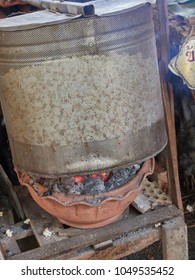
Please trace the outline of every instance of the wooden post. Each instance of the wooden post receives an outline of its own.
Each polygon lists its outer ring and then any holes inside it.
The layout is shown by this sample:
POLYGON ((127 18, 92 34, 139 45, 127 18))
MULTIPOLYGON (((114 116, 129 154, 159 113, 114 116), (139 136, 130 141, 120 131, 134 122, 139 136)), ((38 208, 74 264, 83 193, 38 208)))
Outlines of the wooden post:
POLYGON ((187 228, 182 218, 178 217, 173 219, 166 222, 165 223, 162 227, 162 241, 163 255, 163 259, 168 260, 188 260, 188 245, 187 232, 187 228))
POLYGON ((5 254, 4 249, 0 241, 0 260, 4 260, 5 258, 5 254))
POLYGON ((169 28, 168 15, 167 0, 157 0, 157 7, 159 15, 159 26, 160 44, 160 59, 165 63, 166 71, 168 70, 169 54, 169 28))
POLYGON ((25 216, 20 202, 15 191, 14 192, 13 186, 4 170, 0 164, 0 182, 1 188, 5 191, 3 192, 7 193, 11 200, 13 204, 15 210, 18 215, 19 218, 23 220, 25 219, 25 216))
POLYGON ((169 31, 168 14, 167 1, 162 0, 158 0, 157 5, 159 16, 159 23, 160 45, 160 55, 159 68, 161 81, 161 85, 162 95, 164 107, 166 126, 168 138, 168 143, 166 149, 166 156, 168 179, 169 191, 172 201, 179 209, 183 211, 183 205, 181 195, 179 175, 178 168, 178 162, 177 147, 175 126, 175 122, 174 101, 173 91, 171 85, 167 82, 166 74, 168 69, 169 55, 169 31))

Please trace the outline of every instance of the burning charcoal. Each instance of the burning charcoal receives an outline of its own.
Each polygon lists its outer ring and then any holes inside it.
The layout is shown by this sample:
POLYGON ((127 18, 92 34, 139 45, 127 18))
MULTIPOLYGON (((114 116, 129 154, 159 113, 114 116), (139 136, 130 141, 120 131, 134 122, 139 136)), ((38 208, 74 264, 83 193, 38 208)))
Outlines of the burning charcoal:
POLYGON ((72 177, 67 177, 69 178, 65 177, 63 177, 59 179, 60 184, 64 185, 68 185, 68 184, 72 183, 72 177), (71 183, 70 181, 71 179, 71 183))
POLYGON ((66 194, 70 194, 70 191, 72 186, 71 185, 67 185, 65 186, 61 186, 63 187, 62 192, 64 192, 66 194))
POLYGON ((47 191, 44 192, 43 196, 51 196, 53 192, 62 192, 68 195, 82 195, 82 194, 95 196, 94 195, 115 189, 115 188, 120 187, 127 183, 135 177, 140 168, 140 165, 136 164, 131 166, 124 168, 119 169, 112 172, 100 172, 88 175, 83 176, 79 175, 71 177, 55 178, 31 178, 33 184, 32 186, 37 193, 38 191, 37 187, 35 182, 38 182, 46 187, 47 191))
POLYGON ((73 177, 62 177, 64 178, 60 178, 60 184, 64 186, 74 184, 74 180, 73 177))
POLYGON ((142 165, 136 164, 133 166, 135 168, 136 172, 140 170, 141 166, 142 165))
POLYGON ((52 189, 54 185, 58 183, 58 179, 54 179, 50 178, 46 180, 45 181, 44 185, 49 188, 52 189))
MULTIPOLYGON (((40 183, 38 184, 44 185, 45 181, 45 179, 43 178, 39 178, 33 181, 36 183, 40 183)), ((33 180, 33 179, 32 178, 32 180, 33 180)))
POLYGON ((50 190, 48 190, 44 192, 43 194, 44 198, 46 196, 51 196, 52 195, 52 191, 50 190))
POLYGON ((57 184, 57 189, 58 187, 59 192, 64 192, 65 191, 64 188, 65 188, 63 184, 57 184))
POLYGON ((75 183, 82 182, 86 179, 82 176, 76 176, 72 177, 74 178, 74 180, 75 183))
POLYGON ((122 186, 128 182, 136 176, 137 172, 140 168, 140 166, 138 165, 134 165, 132 166, 118 170, 117 170, 113 172, 113 176, 107 181, 106 180, 105 184, 107 191, 114 189, 118 187, 122 186))
POLYGON ((83 185, 80 181, 79 183, 66 186, 65 188, 68 194, 77 195, 81 195, 81 194, 83 191, 84 186, 83 185))
POLYGON ((91 178, 87 179, 84 183, 84 194, 88 194, 93 195, 100 193, 105 192, 105 187, 104 183, 101 179, 97 178, 91 178))
POLYGON ((59 184, 54 184, 52 189, 54 193, 55 192, 61 192, 61 190, 59 188, 59 184))
POLYGON ((113 176, 106 182, 105 181, 105 185, 107 189, 107 190, 111 190, 115 188, 123 185, 129 181, 128 171, 123 169, 124 170, 118 170, 113 172, 113 176))
POLYGON ((140 170, 140 165, 136 164, 136 165, 131 166, 127 168, 129 171, 129 178, 130 180, 134 178, 139 170, 140 170))

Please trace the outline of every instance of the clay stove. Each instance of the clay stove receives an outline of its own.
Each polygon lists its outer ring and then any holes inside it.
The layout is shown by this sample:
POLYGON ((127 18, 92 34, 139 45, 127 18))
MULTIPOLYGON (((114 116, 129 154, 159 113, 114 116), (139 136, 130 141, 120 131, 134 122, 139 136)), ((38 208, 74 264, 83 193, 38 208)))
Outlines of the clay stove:
POLYGON ((0 25, 0 79, 1 101, 15 168, 21 183, 27 186, 32 196, 39 205, 65 223, 80 227, 96 227, 109 223, 119 217, 124 210, 132 201, 141 189, 145 177, 152 172, 154 165, 153 157, 163 149, 166 144, 166 136, 155 43, 152 15, 151 1, 139 0, 135 5, 127 1, 97 1, 70 4, 70 1, 59 2, 60 7, 64 7, 64 12, 58 14, 43 10, 13 18, 2 19, 0 25), (123 183, 115 188, 111 181, 122 172, 123 183), (135 170, 133 177, 125 178, 127 170, 135 170), (125 201, 118 212, 113 212, 123 199, 125 201), (85 213, 86 218, 82 225, 78 222, 85 213), (107 206, 109 201, 109 211, 107 206), (105 218, 104 213, 108 213, 105 218))

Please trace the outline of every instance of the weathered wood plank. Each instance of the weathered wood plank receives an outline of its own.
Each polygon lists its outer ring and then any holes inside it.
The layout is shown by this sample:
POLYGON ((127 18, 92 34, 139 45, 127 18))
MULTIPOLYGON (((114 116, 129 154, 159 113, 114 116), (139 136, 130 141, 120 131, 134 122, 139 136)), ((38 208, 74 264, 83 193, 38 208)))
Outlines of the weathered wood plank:
POLYGON ((73 250, 82 248, 96 244, 102 242, 106 240, 115 238, 129 232, 136 231, 142 228, 152 226, 158 223, 161 223, 173 218, 180 216, 180 212, 174 205, 170 205, 150 212, 145 214, 140 215, 134 218, 119 221, 114 224, 108 225, 104 227, 91 230, 85 235, 85 234, 66 239, 34 249, 28 252, 24 252, 17 256, 11 257, 8 259, 54 259, 63 254, 69 252, 73 250))
POLYGON ((14 237, 6 237, 2 239, 1 242, 4 249, 4 250, 8 256, 13 255, 17 255, 21 253, 20 249, 14 237))
POLYGON ((161 239, 161 228, 148 228, 135 233, 131 235, 123 236, 122 239, 117 239, 113 241, 113 246, 105 249, 104 250, 96 251, 94 249, 90 248, 83 249, 82 252, 76 251, 71 254, 67 255, 61 255, 58 259, 84 260, 98 260, 96 259, 105 260, 114 260, 120 259, 123 257, 125 257, 138 252, 144 249, 155 242, 161 239))
POLYGON ((108 240, 104 241, 100 243, 94 245, 93 247, 95 251, 104 250, 107 248, 112 246, 113 245, 113 241, 111 240, 108 240))
POLYGON ((30 226, 30 224, 28 228, 27 229, 27 225, 22 221, 23 222, 16 223, 16 224, 12 226, 14 232, 15 232, 14 236, 16 240, 25 238, 33 235, 33 232, 30 226), (16 230, 13 228, 17 228, 16 230), (25 228, 24 226, 25 224, 25 228))
POLYGON ((165 117, 168 138, 168 142, 167 146, 165 150, 166 154, 167 165, 168 175, 168 181, 171 198, 174 204, 181 210, 183 210, 183 207, 181 198, 179 177, 178 170, 177 148, 176 137, 175 124, 174 103, 174 99, 172 87, 167 81, 166 74, 168 70, 169 54, 170 54, 169 47, 169 29, 168 10, 167 1, 159 0, 157 2, 157 18, 153 20, 156 26, 157 24, 157 31, 159 42, 157 45, 158 53, 160 53, 159 62, 159 67, 161 82, 162 96, 164 105, 165 117))
POLYGON ((2 208, 0 211, 1 215, 0 213, 0 224, 3 225, 9 226, 10 225, 14 223, 13 217, 13 213, 11 209, 2 208))
POLYGON ((170 191, 171 199, 174 204, 181 210, 183 211, 183 206, 181 196, 180 183, 179 181, 178 166, 177 148, 176 139, 175 124, 174 119, 174 109, 173 92, 170 86, 169 89, 166 80, 165 66, 162 60, 159 64, 161 83, 162 94, 164 106, 165 116, 166 125, 168 137, 167 152, 167 164, 168 176, 168 180, 170 191))
POLYGON ((5 251, 0 241, 0 260, 4 260, 6 256, 5 255, 5 251))
POLYGON ((25 238, 29 236, 32 236, 33 233, 30 227, 26 229, 23 228, 24 224, 24 222, 19 222, 19 223, 11 225, 3 223, 3 229, 4 233, 1 233, 1 239, 0 237, 1 242, 2 250, 0 248, 0 252, 1 250, 5 256, 16 255, 21 253, 21 251, 17 243, 17 240, 25 238), (9 233, 9 234, 6 233, 8 229, 9 233), (8 236, 10 233, 10 237, 8 236))
POLYGON ((21 253, 20 249, 17 243, 14 234, 18 231, 16 226, 15 225, 11 225, 10 222, 13 222, 13 218, 12 214, 13 214, 11 210, 9 209, 4 209, 2 210, 2 214, 0 217, 1 230, 0 231, 0 238, 1 244, 0 249, 1 253, 1 257, 8 255, 19 254, 21 253), (7 231, 8 229, 8 233, 7 231))
POLYGON ((168 68, 169 56, 169 27, 168 14, 168 10, 167 1, 161 0, 157 0, 158 19, 159 26, 159 30, 158 30, 160 37, 160 44, 159 42, 161 58, 165 63, 166 67, 166 72, 168 68))
POLYGON ((6 225, 4 228, 5 232, 8 229, 13 232, 13 237, 14 235, 15 240, 22 239, 27 237, 33 235, 33 233, 31 228, 29 225, 29 228, 26 228, 26 225, 24 229, 24 223, 23 221, 12 225, 6 225))
POLYGON ((132 201, 132 206, 134 206, 140 213, 144 213, 148 212, 151 208, 152 207, 149 199, 143 192, 140 192, 133 202, 132 201))
POLYGON ((17 192, 20 200, 23 206, 24 212, 27 218, 30 219, 30 222, 32 230, 40 246, 50 244, 53 242, 59 241, 65 238, 66 238, 66 236, 62 236, 57 233, 61 231, 62 231, 63 227, 61 223, 54 217, 40 207, 34 201, 30 196, 26 187, 19 186, 16 188, 18 188, 17 192))
POLYGON ((84 229, 72 228, 69 228, 65 229, 61 229, 57 231, 57 234, 62 237, 67 237, 65 238, 76 236, 83 234, 88 234, 86 233, 90 230, 84 229))
POLYGON ((12 202, 15 207, 14 206, 16 213, 17 213, 19 218, 23 220, 25 217, 22 207, 15 191, 14 192, 13 186, 4 170, 3 169, 1 165, 0 166, 0 184, 1 186, 4 190, 9 196, 12 201, 12 202))
POLYGON ((163 254, 163 258, 167 260, 187 260, 188 258, 188 247, 187 232, 187 228, 182 218, 178 217, 166 222, 162 227, 162 236, 163 254))

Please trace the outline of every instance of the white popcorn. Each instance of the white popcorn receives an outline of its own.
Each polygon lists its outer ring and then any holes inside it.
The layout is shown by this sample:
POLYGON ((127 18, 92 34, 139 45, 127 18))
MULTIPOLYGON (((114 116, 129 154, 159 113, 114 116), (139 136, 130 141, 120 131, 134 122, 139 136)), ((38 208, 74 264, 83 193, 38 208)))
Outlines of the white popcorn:
POLYGON ((6 234, 10 239, 13 235, 13 230, 12 232, 9 228, 7 231, 6 229, 6 234))
POLYGON ((44 237, 51 237, 52 236, 52 232, 49 228, 45 228, 43 231, 43 233, 42 233, 44 237))
POLYGON ((29 144, 50 146, 57 145, 67 145, 118 138, 129 132, 139 130, 154 123, 158 120, 162 118, 162 110, 159 109, 159 97, 157 93, 160 89, 154 78, 154 71, 158 72, 156 62, 151 58, 143 58, 141 52, 134 55, 113 53, 108 55, 91 56, 89 55, 48 61, 16 69, 10 69, 8 73, 0 77, 0 81, 2 94, 2 102, 5 108, 7 124, 15 141, 29 144), (151 72, 147 69, 153 69, 151 72))
POLYGON ((24 224, 30 224, 30 219, 26 219, 24 222, 24 224))

